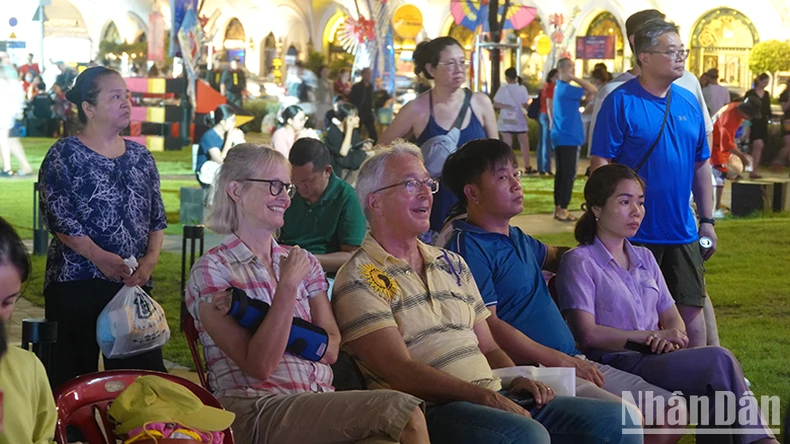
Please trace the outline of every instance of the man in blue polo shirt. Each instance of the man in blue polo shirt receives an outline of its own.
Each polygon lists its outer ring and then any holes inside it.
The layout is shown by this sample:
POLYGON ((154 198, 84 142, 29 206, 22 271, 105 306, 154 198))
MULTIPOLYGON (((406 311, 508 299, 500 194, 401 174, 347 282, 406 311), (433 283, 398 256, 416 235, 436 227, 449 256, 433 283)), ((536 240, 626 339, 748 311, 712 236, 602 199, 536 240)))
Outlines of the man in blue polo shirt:
MULTIPOLYGON (((577 396, 618 401, 623 392, 630 392, 635 400, 643 398, 638 392, 651 391, 669 396, 669 392, 646 382, 641 377, 586 359, 576 347, 574 337, 551 296, 541 270, 556 271, 562 256, 569 248, 548 246, 509 225, 511 218, 523 211, 523 195, 516 157, 508 145, 496 139, 470 141, 450 156, 445 162, 441 183, 450 189, 467 208, 467 219, 453 222, 454 230, 445 248, 460 254, 466 261, 487 307, 492 314, 486 320, 495 340, 517 365, 541 364, 550 367, 571 367, 577 370, 577 396)), ((657 416, 665 414, 665 407, 653 410, 657 416)))
POLYGON ((557 64, 559 75, 555 88, 552 103, 553 115, 551 129, 551 138, 555 153, 556 161, 556 171, 554 185, 555 218, 562 221, 575 221, 576 219, 567 209, 571 200, 573 185, 577 173, 578 147, 585 142, 584 128, 579 108, 584 94, 593 95, 597 93, 596 87, 591 83, 574 75, 575 66, 573 61, 568 58, 561 58, 557 64), (570 81, 582 86, 570 85, 570 81))
POLYGON ((674 24, 661 20, 648 20, 634 33, 634 45, 641 74, 613 91, 602 103, 593 134, 591 153, 591 170, 613 161, 633 167, 646 183, 645 216, 640 229, 631 241, 645 245, 654 253, 687 328, 690 347, 705 346, 708 342, 703 308, 706 304, 703 258, 698 241, 701 237, 710 238, 705 260, 715 252, 717 240, 712 216, 713 206, 711 172, 708 160, 710 156, 702 110, 695 96, 687 90, 672 83, 684 74, 685 61, 689 51, 685 49, 674 24), (689 203, 692 190, 700 217, 699 230, 689 203))
POLYGON ((284 222, 278 241, 285 245, 298 245, 315 255, 330 278, 351 257, 351 253, 357 249, 361 244, 366 232, 366 221, 353 188, 335 175, 330 164, 331 156, 328 149, 321 141, 310 138, 302 138, 295 142, 289 154, 289 160, 292 165, 292 179, 298 190, 284 216, 284 222))

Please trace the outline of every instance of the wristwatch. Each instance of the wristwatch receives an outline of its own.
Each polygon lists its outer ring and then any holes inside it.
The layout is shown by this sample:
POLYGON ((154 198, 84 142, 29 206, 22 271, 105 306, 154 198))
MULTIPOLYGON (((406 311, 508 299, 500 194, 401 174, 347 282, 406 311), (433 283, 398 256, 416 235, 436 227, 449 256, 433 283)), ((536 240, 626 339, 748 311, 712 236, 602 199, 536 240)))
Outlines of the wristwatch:
POLYGON ((711 218, 700 218, 699 220, 700 224, 704 224, 706 223, 712 225, 712 226, 715 225, 715 219, 711 218))

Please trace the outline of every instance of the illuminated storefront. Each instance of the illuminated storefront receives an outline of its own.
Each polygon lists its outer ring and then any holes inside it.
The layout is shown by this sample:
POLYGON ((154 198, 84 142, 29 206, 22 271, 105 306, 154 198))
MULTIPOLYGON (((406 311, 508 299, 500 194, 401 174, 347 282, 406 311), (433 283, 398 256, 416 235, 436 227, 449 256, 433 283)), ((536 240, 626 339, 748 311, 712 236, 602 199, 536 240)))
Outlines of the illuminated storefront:
POLYGON ((721 82, 727 85, 737 87, 745 90, 750 88, 755 73, 751 73, 748 67, 748 58, 750 50, 759 40, 759 36, 755 27, 749 19, 742 13, 733 9, 721 8, 706 13, 696 24, 693 30, 690 47, 691 51, 688 63, 688 69, 698 76, 712 68, 718 68, 721 82))

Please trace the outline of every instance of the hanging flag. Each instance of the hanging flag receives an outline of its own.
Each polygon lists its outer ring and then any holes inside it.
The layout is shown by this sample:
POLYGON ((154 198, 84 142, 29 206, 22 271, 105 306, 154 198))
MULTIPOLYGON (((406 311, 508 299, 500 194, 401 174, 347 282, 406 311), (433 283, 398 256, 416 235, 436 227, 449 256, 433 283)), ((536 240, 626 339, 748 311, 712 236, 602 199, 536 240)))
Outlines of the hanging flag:
POLYGON ((164 62, 164 46, 165 42, 164 29, 164 17, 159 11, 149 14, 149 29, 147 43, 148 41, 148 60, 159 62, 164 62))

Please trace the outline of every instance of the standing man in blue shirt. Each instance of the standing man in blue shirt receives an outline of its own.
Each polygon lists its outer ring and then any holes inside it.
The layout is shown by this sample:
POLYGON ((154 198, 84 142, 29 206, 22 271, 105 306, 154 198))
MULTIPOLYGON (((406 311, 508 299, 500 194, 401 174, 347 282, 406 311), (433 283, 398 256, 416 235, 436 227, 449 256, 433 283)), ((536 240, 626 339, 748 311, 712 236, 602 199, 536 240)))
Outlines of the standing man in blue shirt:
POLYGON ((641 74, 615 90, 604 100, 595 126, 591 152, 591 170, 613 161, 633 167, 646 183, 645 218, 633 241, 645 245, 654 253, 687 328, 690 347, 705 346, 707 342, 704 311, 705 297, 703 258, 698 241, 702 236, 711 239, 711 247, 705 252, 705 260, 716 251, 717 237, 714 229, 711 172, 708 160, 710 155, 702 112, 696 97, 687 90, 672 83, 684 74, 685 61, 689 51, 685 49, 674 24, 663 20, 650 20, 637 30, 634 37, 634 45, 641 74), (699 231, 688 203, 693 192, 700 218, 699 231))
POLYGON ((555 149, 556 165, 556 172, 554 186, 554 199, 555 207, 554 218, 563 221, 574 221, 577 219, 567 209, 571 199, 573 184, 576 177, 579 146, 585 142, 584 127, 579 107, 584 94, 593 95, 597 93, 597 88, 591 83, 574 75, 575 64, 570 58, 561 58, 556 66, 559 74, 554 93, 553 102, 553 115, 551 133, 552 145, 555 149), (571 80, 582 87, 570 85, 571 80))

